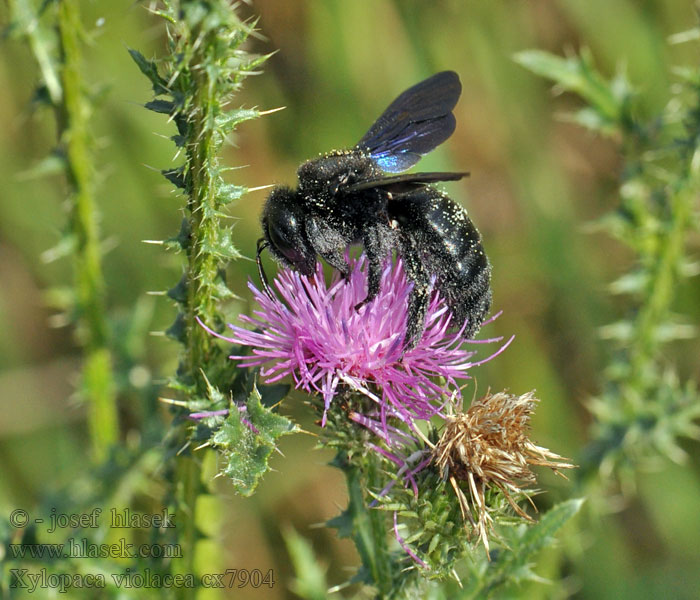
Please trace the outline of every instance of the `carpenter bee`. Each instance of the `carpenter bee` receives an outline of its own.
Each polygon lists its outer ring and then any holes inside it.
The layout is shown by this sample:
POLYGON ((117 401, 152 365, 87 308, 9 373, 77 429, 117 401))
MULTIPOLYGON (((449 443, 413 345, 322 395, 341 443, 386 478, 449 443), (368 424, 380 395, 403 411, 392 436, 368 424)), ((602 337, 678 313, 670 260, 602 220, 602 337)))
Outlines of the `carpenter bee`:
POLYGON ((408 169, 452 134, 456 126, 453 110, 461 93, 461 84, 456 73, 444 70, 406 90, 393 101, 356 145, 350 149, 330 152, 302 164, 298 170, 298 188, 275 186, 266 201, 261 220, 264 237, 257 243, 257 261, 262 283, 267 294, 274 297, 263 271, 259 254, 267 247, 279 263, 309 276, 315 273, 317 254, 347 278, 350 270, 345 258, 348 245, 361 243, 368 258, 368 294, 356 309, 372 301, 378 295, 383 261, 395 252, 402 257, 407 275, 414 285, 410 296, 404 346, 410 350, 421 338, 430 294, 432 277, 451 310, 455 327, 464 326, 464 335, 473 338, 491 305, 490 264, 483 250, 479 233, 464 209, 431 184, 436 182, 457 180, 468 174, 461 172, 434 172, 393 175, 408 169))

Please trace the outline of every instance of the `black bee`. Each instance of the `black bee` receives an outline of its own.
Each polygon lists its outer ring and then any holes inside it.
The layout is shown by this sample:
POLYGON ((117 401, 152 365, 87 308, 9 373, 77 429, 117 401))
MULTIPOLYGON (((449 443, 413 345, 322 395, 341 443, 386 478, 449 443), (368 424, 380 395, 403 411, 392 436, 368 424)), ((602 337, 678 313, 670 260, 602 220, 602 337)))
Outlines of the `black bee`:
POLYGON ((275 187, 267 199, 262 216, 263 237, 258 242, 257 262, 265 291, 273 297, 259 258, 262 250, 268 247, 277 261, 308 276, 314 275, 318 254, 347 278, 349 267, 344 257, 348 245, 361 242, 368 258, 368 295, 355 309, 373 300, 378 295, 383 262, 395 250, 403 259, 407 275, 414 284, 409 303, 405 347, 412 348, 421 338, 429 299, 431 275, 436 277, 435 285, 451 308, 455 326, 465 325, 465 336, 472 337, 478 330, 491 302, 490 264, 483 250, 479 233, 464 209, 430 184, 441 181, 458 180, 468 173, 419 173, 388 175, 406 170, 449 137, 457 125, 452 111, 461 93, 461 84, 456 73, 445 70, 407 89, 393 101, 354 148, 334 151, 302 164, 298 170, 298 188, 275 187))

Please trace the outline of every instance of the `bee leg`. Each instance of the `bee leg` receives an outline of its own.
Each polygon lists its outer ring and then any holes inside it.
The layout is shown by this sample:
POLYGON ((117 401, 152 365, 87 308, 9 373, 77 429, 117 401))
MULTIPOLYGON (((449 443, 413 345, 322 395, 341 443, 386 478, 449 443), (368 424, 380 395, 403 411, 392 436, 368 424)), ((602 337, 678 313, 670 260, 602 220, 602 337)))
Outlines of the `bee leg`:
POLYGON ((354 307, 356 311, 358 310, 376 298, 380 290, 381 272, 382 262, 380 258, 373 256, 368 251, 368 293, 364 300, 359 303, 354 307))
POLYGON ((375 227, 369 229, 364 236, 363 241, 365 251, 368 261, 368 292, 366 298, 355 306, 355 310, 358 310, 376 298, 380 290, 383 261, 390 252, 390 240, 389 236, 393 234, 387 228, 375 227))
POLYGON ((308 238, 311 242, 314 249, 326 262, 341 273, 343 279, 348 280, 350 273, 350 268, 345 258, 344 251, 349 243, 340 232, 316 217, 312 216, 306 220, 306 231, 308 238))
POLYGON ((430 287, 428 283, 416 283, 411 293, 408 310, 406 331, 404 339, 404 352, 415 348, 423 335, 425 317, 429 301, 430 291, 430 287))
POLYGON ((406 331, 404 339, 404 353, 414 348, 420 340, 423 334, 425 317, 429 302, 431 288, 430 283, 430 275, 426 270, 413 240, 404 238, 402 242, 402 256, 407 276, 414 284, 409 300, 407 315, 406 331))
POLYGON ((337 249, 329 252, 319 252, 319 255, 330 265, 341 273, 342 278, 346 281, 349 279, 350 273, 350 267, 345 259, 343 251, 337 249))

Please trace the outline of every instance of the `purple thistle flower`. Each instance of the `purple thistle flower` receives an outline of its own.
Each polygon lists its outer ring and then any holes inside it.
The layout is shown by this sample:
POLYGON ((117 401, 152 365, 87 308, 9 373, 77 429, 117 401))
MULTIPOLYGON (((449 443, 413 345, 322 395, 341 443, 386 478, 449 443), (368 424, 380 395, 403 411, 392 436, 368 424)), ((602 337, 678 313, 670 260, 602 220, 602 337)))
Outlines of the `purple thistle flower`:
MULTIPOLYGON (((272 299, 250 282, 249 286, 259 307, 251 316, 240 316, 243 322, 257 329, 252 331, 230 324, 233 335, 221 339, 252 348, 252 356, 231 355, 242 367, 259 366, 261 378, 270 384, 290 375, 298 388, 323 394, 325 408, 322 424, 338 386, 343 384, 377 402, 382 429, 387 433, 387 418, 395 417, 413 427, 413 419, 429 419, 435 415, 445 416, 441 409, 461 379, 468 379, 468 369, 489 359, 473 361, 474 350, 464 348, 465 343, 481 343, 500 339, 474 341, 463 338, 464 325, 460 330, 450 332, 451 314, 445 302, 435 290, 427 311, 423 336, 414 348, 405 351, 403 344, 409 298, 413 284, 407 280, 400 259, 394 265, 390 260, 383 270, 379 296, 359 310, 354 309, 367 295, 366 258, 350 260, 351 272, 346 281, 335 272, 330 283, 326 284, 320 263, 314 277, 306 277, 287 268, 280 271, 273 282, 281 298, 272 299)), ((509 340, 492 357, 504 350, 509 340)))

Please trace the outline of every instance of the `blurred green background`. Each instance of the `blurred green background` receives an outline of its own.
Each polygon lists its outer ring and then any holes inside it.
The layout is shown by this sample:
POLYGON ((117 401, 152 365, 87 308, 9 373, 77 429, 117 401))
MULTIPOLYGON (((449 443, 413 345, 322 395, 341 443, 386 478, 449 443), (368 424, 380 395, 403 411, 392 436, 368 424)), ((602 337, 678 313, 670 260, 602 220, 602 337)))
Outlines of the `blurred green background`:
MULTIPOLYGON (((494 309, 504 314, 481 335, 517 336, 505 354, 474 372, 479 391, 507 389, 516 394, 535 389, 542 401, 534 420, 534 440, 562 455, 576 458, 586 440, 589 419, 585 404, 598 390, 610 350, 596 330, 621 316, 627 300, 610 296, 605 286, 630 267, 631 256, 605 234, 586 232, 587 225, 613 208, 621 160, 614 142, 601 140, 558 116, 579 105, 574 98, 552 94, 548 85, 514 63, 513 52, 538 47, 561 55, 587 45, 605 74, 623 66, 644 97, 644 110, 655 115, 668 99, 674 65, 697 65, 698 45, 668 46, 667 36, 697 25, 693 2, 678 0, 535 0, 525 1, 401 0, 257 0, 240 10, 258 16, 262 39, 253 43, 258 52, 278 51, 259 76, 248 79, 235 104, 287 109, 241 126, 223 158, 226 165, 246 167, 229 173, 229 181, 249 186, 294 182, 297 164, 323 151, 353 145, 390 101, 405 88, 441 69, 457 70, 465 88, 455 112, 459 126, 450 140, 420 163, 420 170, 470 170, 471 178, 445 187, 467 208, 481 232, 493 266, 494 309)), ((48 491, 67 485, 87 467, 85 410, 72 399, 79 363, 79 348, 48 304, 47 290, 70 282, 69 261, 45 262, 41 256, 56 243, 66 220, 63 179, 31 177, 29 172, 55 146, 55 124, 49 110, 33 111, 32 97, 39 75, 26 43, 5 39, 0 57, 0 504, 3 514, 16 507, 32 508, 48 491)), ((95 35, 86 52, 86 79, 104 93, 93 117, 109 310, 121 327, 133 326, 129 354, 139 360, 128 366, 121 403, 123 437, 127 441, 141 435, 147 419, 169 419, 152 394, 140 393, 175 371, 178 345, 150 332, 167 329, 176 313, 168 301, 145 293, 171 288, 180 277, 180 258, 141 241, 167 238, 178 231, 182 202, 157 170, 174 166, 173 127, 140 106, 151 98, 150 87, 126 53, 134 47, 148 57, 160 55, 165 43, 163 26, 138 3, 103 0, 83 3, 84 21, 95 35)), ((683 467, 661 463, 657 471, 639 474, 639 495, 621 511, 593 524, 570 543, 586 558, 567 568, 567 584, 529 589, 526 597, 633 598, 697 598, 700 590, 700 459, 698 443, 687 443, 691 460, 683 467)), ((358 562, 352 543, 314 525, 336 515, 345 503, 342 474, 326 465, 332 454, 314 450, 314 437, 299 435, 281 440, 282 451, 253 499, 241 499, 224 480, 218 482, 220 508, 225 516, 220 536, 225 567, 274 569, 279 583, 274 590, 233 590, 236 598, 287 598, 291 566, 279 531, 290 524, 311 540, 334 585, 345 580, 358 562)), ((233 207, 239 249, 253 257, 264 192, 255 192, 233 207)), ((238 261, 229 273, 230 286, 245 300, 227 307, 231 315, 248 308, 247 278, 257 279, 253 261, 238 261)), ((699 378, 698 341, 677 344, 669 356, 684 377, 699 378)), ((678 291, 677 310, 700 322, 700 284, 693 280, 678 291)), ((571 486, 542 473, 543 507, 569 495, 571 486)), ((301 402, 283 407, 313 433, 315 427, 301 402)), ((539 573, 552 576, 545 559, 539 573)), ((8 23, 4 4, 0 21, 8 23)))

